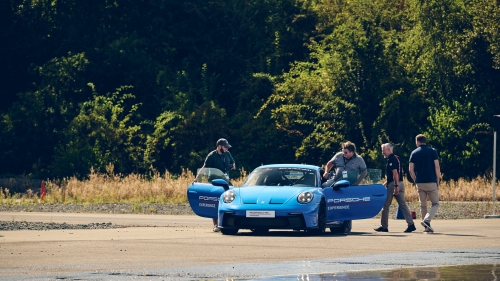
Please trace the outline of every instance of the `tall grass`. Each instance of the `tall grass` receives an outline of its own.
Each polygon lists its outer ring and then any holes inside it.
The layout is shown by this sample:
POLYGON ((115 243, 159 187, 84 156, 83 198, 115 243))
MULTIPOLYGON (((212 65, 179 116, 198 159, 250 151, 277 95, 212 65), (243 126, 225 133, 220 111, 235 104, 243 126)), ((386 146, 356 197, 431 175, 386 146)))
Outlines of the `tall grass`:
MULTIPOLYGON (((46 180, 47 195, 40 203, 84 203, 88 204, 99 203, 187 203, 186 193, 188 186, 192 183, 195 176, 192 172, 185 170, 179 175, 173 175, 167 172, 163 174, 153 171, 146 175, 133 174, 125 176, 113 174, 112 167, 106 174, 91 171, 89 178, 81 181, 75 177, 58 180, 46 180)), ((439 192, 441 201, 492 201, 492 183, 484 177, 477 177, 476 179, 469 181, 463 179, 441 183, 439 192)), ((24 194, 10 194, 8 189, 0 188, 0 201, 4 204, 39 202, 37 193, 30 190, 24 194)), ((418 202, 418 194, 415 186, 405 179, 405 194, 408 202, 418 202)), ((243 171, 242 177, 230 180, 236 186, 241 185, 246 175, 243 171)), ((497 201, 500 193, 500 189, 497 193, 497 201)))
MULTIPOLYGON (((485 177, 476 177, 478 178, 468 181, 464 179, 454 180, 441 183, 439 187, 439 195, 441 201, 492 201, 493 189, 491 180, 489 180, 485 177)), ((405 197, 408 202, 418 202, 419 200, 418 193, 415 185, 407 180, 405 178, 405 197)), ((500 187, 498 181, 495 186, 497 186, 496 199, 500 198, 500 187)))
POLYGON ((192 183, 195 176, 192 172, 185 170, 179 175, 173 175, 167 172, 162 175, 156 171, 153 171, 148 175, 131 174, 126 176, 116 175, 112 173, 104 174, 92 172, 87 180, 79 180, 75 177, 59 181, 47 181, 47 195, 43 201, 47 203, 119 203, 187 203, 186 193, 188 186, 192 183))

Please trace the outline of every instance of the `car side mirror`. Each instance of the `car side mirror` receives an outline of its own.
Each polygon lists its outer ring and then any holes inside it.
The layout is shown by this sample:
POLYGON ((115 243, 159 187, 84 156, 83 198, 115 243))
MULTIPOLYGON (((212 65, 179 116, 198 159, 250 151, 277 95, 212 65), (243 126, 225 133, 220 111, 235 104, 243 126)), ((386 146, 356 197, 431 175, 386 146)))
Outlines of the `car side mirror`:
POLYGON ((346 180, 341 180, 337 182, 333 185, 333 189, 336 191, 340 190, 340 188, 346 188, 350 186, 350 182, 346 180))
POLYGON ((216 186, 220 186, 224 188, 225 191, 229 190, 229 185, 225 180, 221 179, 215 179, 213 180, 212 181, 212 185, 216 186))

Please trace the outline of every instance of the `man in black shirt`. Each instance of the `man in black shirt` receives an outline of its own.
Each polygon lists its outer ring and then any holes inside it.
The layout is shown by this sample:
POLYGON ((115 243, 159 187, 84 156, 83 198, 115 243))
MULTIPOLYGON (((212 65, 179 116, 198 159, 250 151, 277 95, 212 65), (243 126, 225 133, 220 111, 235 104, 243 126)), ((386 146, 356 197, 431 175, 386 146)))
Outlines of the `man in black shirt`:
POLYGON ((414 232, 416 229, 407 204, 405 200, 404 189, 404 183, 402 179, 402 167, 398 156, 393 153, 393 145, 389 143, 386 143, 381 146, 383 154, 387 161, 386 168, 386 178, 387 180, 384 184, 387 190, 387 198, 382 210, 381 219, 381 226, 374 230, 378 232, 388 232, 388 222, 389 210, 393 197, 395 198, 401 210, 408 225, 407 229, 403 232, 414 232))
POLYGON ((433 233, 434 231, 430 224, 439 207, 439 185, 441 176, 438 155, 436 150, 427 146, 427 142, 426 138, 423 134, 419 134, 415 138, 417 149, 413 150, 410 156, 409 162, 409 171, 411 176, 417 187, 420 203, 422 220, 421 225, 425 227, 425 233, 433 233), (428 197, 432 205, 430 210, 427 209, 427 197, 428 197))
MULTIPOLYGON (((226 139, 222 138, 217 141, 216 145, 216 149, 210 152, 207 156, 205 160, 204 164, 202 168, 215 168, 221 170, 226 176, 228 183, 229 181, 229 170, 235 170, 235 162, 231 154, 228 150, 231 146, 226 139)), ((218 219, 213 217, 213 225, 214 223, 213 232, 219 232, 220 230, 217 225, 218 223, 218 219)))
POLYGON ((228 176, 229 170, 235 170, 235 162, 231 154, 228 150, 231 146, 226 139, 222 138, 217 141, 216 145, 216 149, 210 152, 207 156, 205 160, 204 164, 202 168, 216 168, 220 170, 228 176))

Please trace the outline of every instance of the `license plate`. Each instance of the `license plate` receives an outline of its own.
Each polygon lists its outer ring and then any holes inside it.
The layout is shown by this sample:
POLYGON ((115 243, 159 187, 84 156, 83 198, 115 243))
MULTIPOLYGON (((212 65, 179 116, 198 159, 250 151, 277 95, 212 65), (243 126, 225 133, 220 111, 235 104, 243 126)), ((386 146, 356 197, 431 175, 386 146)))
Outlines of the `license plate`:
POLYGON ((275 216, 275 211, 248 211, 247 209, 246 213, 246 217, 257 217, 270 218, 274 218, 275 216))

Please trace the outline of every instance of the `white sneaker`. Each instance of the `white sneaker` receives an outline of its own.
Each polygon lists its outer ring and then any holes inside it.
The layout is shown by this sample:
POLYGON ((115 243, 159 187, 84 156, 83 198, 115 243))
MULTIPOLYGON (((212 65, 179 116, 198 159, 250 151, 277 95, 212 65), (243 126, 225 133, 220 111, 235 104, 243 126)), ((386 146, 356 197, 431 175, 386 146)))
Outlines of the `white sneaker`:
POLYGON ((220 232, 221 231, 219 227, 216 225, 213 227, 213 232, 220 232))

